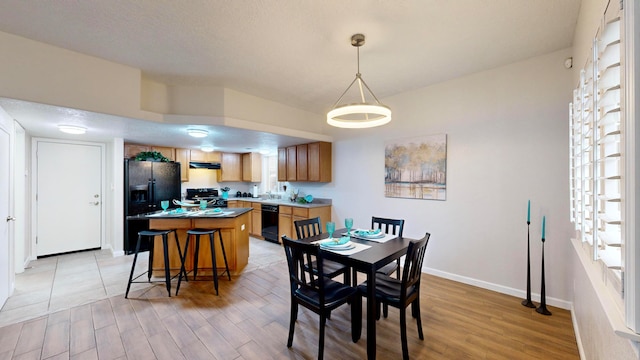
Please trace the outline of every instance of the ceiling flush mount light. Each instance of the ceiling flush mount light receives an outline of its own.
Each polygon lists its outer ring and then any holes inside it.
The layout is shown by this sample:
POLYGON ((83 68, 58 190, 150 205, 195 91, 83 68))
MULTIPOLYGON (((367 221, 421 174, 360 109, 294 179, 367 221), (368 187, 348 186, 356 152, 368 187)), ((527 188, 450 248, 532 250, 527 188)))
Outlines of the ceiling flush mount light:
POLYGON ((187 132, 190 136, 198 138, 202 138, 207 136, 208 135, 208 131, 207 130, 199 129, 187 129, 187 132))
POLYGON ((74 125, 58 125, 58 127, 59 131, 70 134, 82 134, 86 133, 87 128, 83 127, 74 125))
POLYGON ((214 148, 213 146, 205 145, 201 147, 201 151, 206 152, 213 152, 214 148))
POLYGON ((351 45, 357 48, 357 72, 355 78, 335 103, 332 110, 327 113, 327 123, 330 125, 343 128, 366 128, 380 126, 391 122, 391 112, 390 108, 382 104, 367 85, 362 78, 359 67, 359 49, 365 42, 365 36, 362 34, 354 34, 351 38, 351 45), (340 104, 341 100, 357 81, 360 98, 358 103, 352 103, 340 104), (365 88, 376 102, 368 103, 365 98, 365 88))

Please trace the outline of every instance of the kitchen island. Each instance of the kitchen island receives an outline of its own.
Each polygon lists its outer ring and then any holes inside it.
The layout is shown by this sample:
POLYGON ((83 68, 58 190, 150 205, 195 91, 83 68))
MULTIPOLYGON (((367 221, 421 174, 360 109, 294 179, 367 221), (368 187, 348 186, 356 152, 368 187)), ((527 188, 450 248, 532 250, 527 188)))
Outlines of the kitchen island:
MULTIPOLYGON (((211 208, 204 211, 187 211, 180 213, 170 212, 156 212, 127 217, 127 221, 144 220, 149 220, 149 228, 154 229, 176 229, 181 249, 184 249, 186 241, 186 231, 192 228, 219 228, 221 232, 229 268, 232 274, 237 274, 247 265, 249 254, 249 219, 252 208, 223 208, 220 213, 215 213, 211 208)), ((212 268, 212 261, 208 236, 200 236, 199 268, 212 268)), ((169 235, 169 262, 172 269, 180 269, 180 261, 174 240, 169 235)), ((154 246, 153 269, 164 269, 163 247, 158 243, 154 246)), ((192 270, 195 247, 194 241, 190 240, 185 263, 187 271, 192 270)), ((216 264, 220 272, 224 267, 224 261, 217 234, 215 238, 216 264)), ((198 273, 205 275, 209 273, 199 270, 198 273)))

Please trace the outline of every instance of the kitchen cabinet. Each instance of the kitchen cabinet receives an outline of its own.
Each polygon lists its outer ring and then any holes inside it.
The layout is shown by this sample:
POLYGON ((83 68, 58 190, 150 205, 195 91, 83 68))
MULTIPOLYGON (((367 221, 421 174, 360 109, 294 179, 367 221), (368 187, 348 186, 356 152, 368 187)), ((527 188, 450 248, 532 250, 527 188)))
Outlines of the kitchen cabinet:
POLYGON ((167 158, 171 161, 176 161, 175 149, 170 147, 153 146, 149 145, 125 143, 124 146, 124 158, 133 158, 141 152, 157 151, 167 158))
POLYGON ((190 153, 189 149, 178 148, 175 149, 176 157, 175 161, 181 163, 180 172, 180 176, 181 182, 189 182, 189 169, 190 153))
POLYGON ((190 150, 190 160, 188 161, 201 162, 221 162, 221 153, 219 152, 206 152, 199 150, 190 150))
MULTIPOLYGON (((252 208, 252 202, 240 200, 228 200, 227 203, 227 207, 230 208, 252 208)), ((246 226, 249 233, 253 235, 254 233, 252 232, 253 226, 252 224, 255 220, 255 215, 253 214, 255 211, 255 206, 253 206, 254 209, 248 218, 247 224, 246 226)), ((258 232, 257 235, 260 235, 260 232, 258 232)), ((258 206, 260 205, 258 202, 258 206)), ((258 209, 260 209, 259 206, 258 209)))
POLYGON ((171 161, 176 161, 175 150, 175 148, 168 147, 152 146, 151 147, 151 151, 156 151, 160 153, 171 161))
POLYGON ((291 146, 286 148, 286 157, 287 181, 297 181, 297 151, 296 146, 291 146))
POLYGON ((281 242, 281 236, 286 235, 294 240, 296 238, 295 234, 295 230, 293 229, 292 210, 292 206, 285 206, 279 205, 278 228, 278 241, 281 242))
POLYGON ((124 158, 132 158, 134 157, 141 152, 145 152, 150 151, 151 146, 146 145, 132 144, 124 144, 124 158))
POLYGON ((332 156, 331 143, 325 142, 308 143, 307 159, 308 181, 319 182, 332 182, 332 156))
POLYGON ((237 153, 221 153, 221 169, 218 173, 218 182, 238 181, 242 181, 242 161, 241 154, 237 153))
POLYGON ((242 154, 242 181, 251 182, 261 182, 262 166, 262 157, 260 153, 248 153, 242 154))
POLYGON ((261 203, 255 202, 252 203, 253 210, 251 213, 252 221, 250 233, 251 235, 260 236, 261 236, 262 228, 262 220, 261 203))
POLYGON ((277 177, 278 181, 283 182, 287 181, 287 152, 286 148, 279 148, 278 151, 278 158, 277 160, 278 164, 277 173, 277 177))
POLYGON ((316 207, 309 207, 311 208, 303 207, 285 206, 281 205, 279 208, 279 216, 278 231, 280 235, 285 234, 293 239, 297 239, 295 227, 295 221, 308 219, 318 217, 320 217, 321 225, 323 232, 326 222, 331 221, 331 205, 316 207))
POLYGON ((331 143, 325 142, 313 142, 315 143, 304 144, 278 149, 278 181, 298 181, 321 182, 332 182, 332 158, 331 143))
POLYGON ((296 173, 297 181, 308 181, 308 171, 307 154, 308 148, 306 144, 301 145, 296 145, 296 173))

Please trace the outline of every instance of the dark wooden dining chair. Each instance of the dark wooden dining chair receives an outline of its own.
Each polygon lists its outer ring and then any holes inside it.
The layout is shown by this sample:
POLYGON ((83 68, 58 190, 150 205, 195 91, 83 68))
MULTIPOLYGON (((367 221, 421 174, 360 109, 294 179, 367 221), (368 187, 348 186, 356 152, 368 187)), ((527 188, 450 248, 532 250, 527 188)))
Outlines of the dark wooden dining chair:
MULTIPOLYGON (((322 234, 321 224, 319 216, 314 218, 294 221, 297 237, 298 239, 302 239, 322 234)), ((324 275, 330 278, 333 278, 341 274, 344 274, 344 283, 347 285, 351 285, 350 267, 330 260, 325 260, 323 263, 323 271, 324 275)))
POLYGON ((283 235, 282 241, 286 256, 288 265, 291 290, 291 305, 290 324, 287 347, 292 346, 295 325, 299 304, 320 315, 318 359, 323 359, 325 324, 330 312, 348 301, 351 301, 352 339, 356 343, 361 334, 362 320, 361 297, 358 293, 357 288, 334 281, 324 275, 322 254, 318 245, 293 240, 283 235))
MULTIPOLYGON (((372 217, 371 226, 372 229, 379 229, 383 232, 387 234, 392 234, 401 237, 403 233, 404 219, 392 219, 376 217, 372 217)), ((394 262, 390 263, 384 266, 376 272, 390 275, 394 272, 396 272, 396 276, 399 280, 400 276, 400 257, 394 262)))
MULTIPOLYGON (((375 293, 377 302, 400 309, 400 324, 403 359, 409 359, 408 352, 406 325, 406 307, 411 305, 411 311, 412 315, 417 321, 418 333, 420 340, 424 340, 420 311, 420 287, 422 270, 422 266, 430 234, 426 233, 422 239, 418 240, 414 240, 410 242, 406 255, 401 279, 396 279, 387 275, 379 273, 376 274, 376 286, 375 293)), ((367 281, 357 287, 362 295, 366 295, 367 291, 367 281)), ((378 316, 379 314, 379 304, 378 307, 378 316)))

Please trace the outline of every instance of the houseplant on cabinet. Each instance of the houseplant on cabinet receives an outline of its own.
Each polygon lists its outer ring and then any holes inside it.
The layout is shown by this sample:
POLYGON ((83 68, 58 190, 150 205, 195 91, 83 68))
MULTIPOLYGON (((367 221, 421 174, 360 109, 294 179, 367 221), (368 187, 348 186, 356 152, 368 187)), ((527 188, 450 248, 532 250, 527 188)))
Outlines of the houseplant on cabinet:
POLYGON ((137 161, 148 161, 165 162, 169 162, 171 161, 159 152, 157 151, 144 151, 137 154, 134 159, 137 161))

